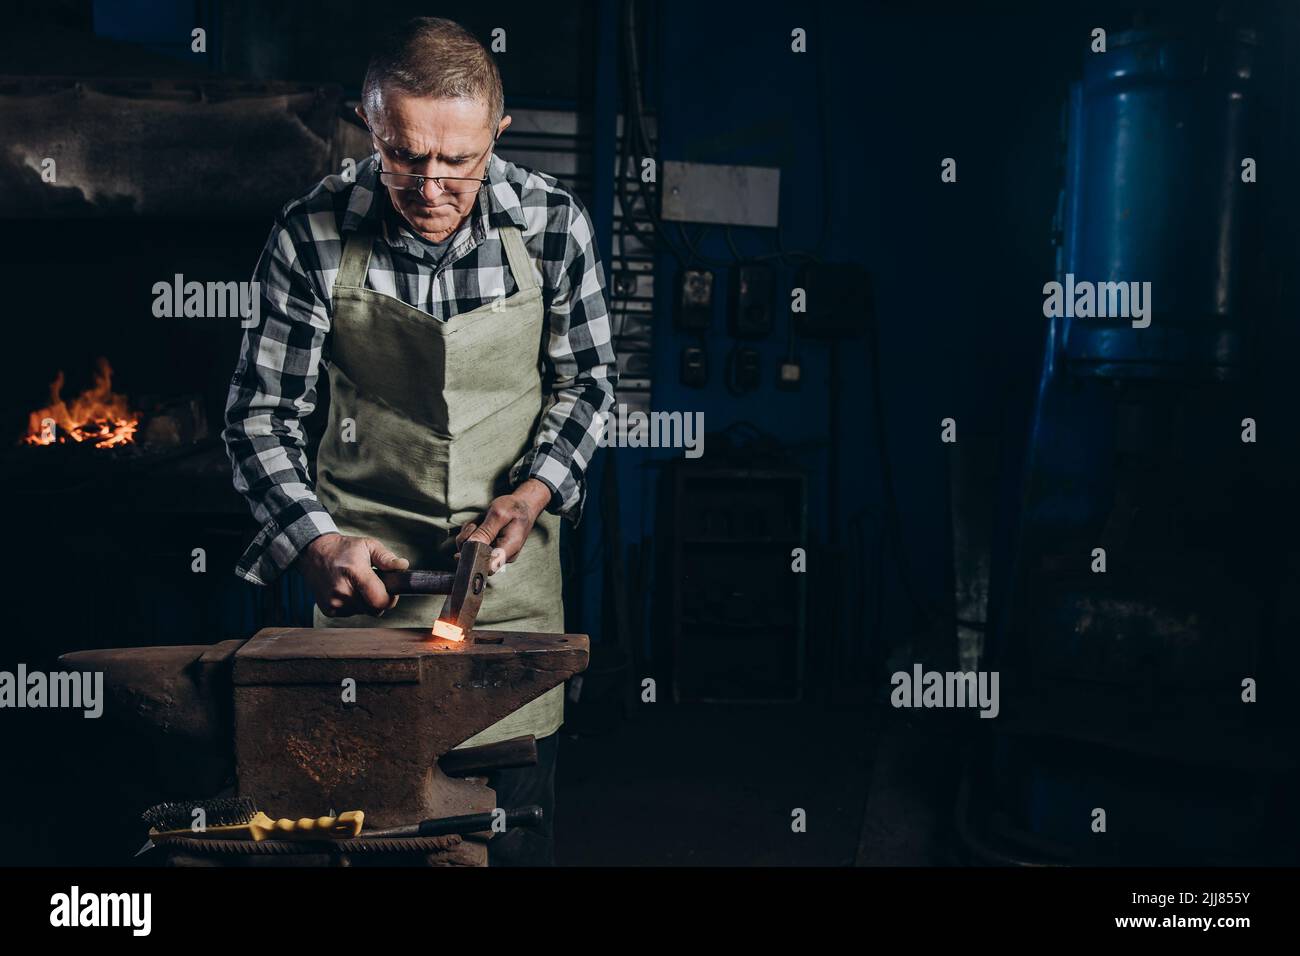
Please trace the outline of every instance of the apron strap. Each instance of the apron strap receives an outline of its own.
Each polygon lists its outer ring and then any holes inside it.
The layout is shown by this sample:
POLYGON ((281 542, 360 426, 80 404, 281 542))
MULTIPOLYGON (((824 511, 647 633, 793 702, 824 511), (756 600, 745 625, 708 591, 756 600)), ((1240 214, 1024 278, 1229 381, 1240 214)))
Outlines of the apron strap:
POLYGON ((333 288, 363 288, 367 273, 372 249, 372 238, 369 232, 358 229, 350 234, 345 243, 339 269, 333 288))
MULTIPOLYGON (((372 237, 367 231, 355 230, 346 240, 334 288, 363 288, 372 251, 372 237)), ((537 288, 537 283, 521 232, 517 226, 501 226, 498 231, 519 292, 528 292, 537 288)))
POLYGON ((528 292, 537 288, 537 283, 527 251, 519 228, 513 225, 499 227, 498 232, 506 253, 519 292, 528 292))

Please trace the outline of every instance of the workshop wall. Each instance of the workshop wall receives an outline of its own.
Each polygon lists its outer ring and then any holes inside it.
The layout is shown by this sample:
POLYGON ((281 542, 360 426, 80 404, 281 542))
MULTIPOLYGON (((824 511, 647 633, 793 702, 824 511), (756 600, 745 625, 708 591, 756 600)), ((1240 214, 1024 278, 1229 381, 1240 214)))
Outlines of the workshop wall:
MULTIPOLYGON (((740 18, 711 5, 669 1, 658 5, 655 105, 662 159, 781 167, 781 234, 786 248, 814 251, 827 261, 857 263, 871 272, 879 329, 884 417, 910 571, 920 601, 944 605, 951 592, 948 473, 940 419, 956 418, 959 440, 999 442, 1012 462, 1023 439, 1042 338, 1040 285, 1052 272, 1050 230, 1059 182, 1059 121, 1068 83, 1080 70, 1087 32, 1097 17, 1063 4, 1013 15, 963 13, 961 5, 890 6, 756 2, 740 18), (809 53, 792 53, 789 32, 798 26, 808 30, 809 53), (940 161, 957 159, 958 183, 940 183, 940 161), (844 83, 846 63, 857 65, 855 82, 844 83)), ((725 330, 725 294, 715 298, 715 318, 706 340, 713 375, 702 390, 679 384, 680 350, 697 339, 673 330, 672 301, 679 264, 669 255, 659 260, 655 339, 655 409, 703 411, 710 432, 747 419, 787 443, 820 445, 807 451, 810 530, 817 545, 840 523, 850 589, 871 589, 871 557, 884 525, 866 346, 862 341, 797 344, 804 382, 794 393, 775 388, 776 366, 783 356, 793 269, 783 269, 777 288, 778 329, 761 344, 763 382, 756 391, 738 398, 726 390, 720 371, 732 342, 725 330), (829 434, 829 350, 837 349, 844 373, 840 434, 829 434), (837 513, 827 513, 831 479, 839 486, 837 513)), ((662 463, 675 453, 618 450, 626 537, 649 527, 653 497, 644 487, 647 459, 662 463)), ((895 559, 886 554, 884 633, 889 644, 905 636, 913 622, 895 559)), ((774 230, 734 229, 738 250, 747 256, 776 250, 774 230)), ((836 622, 850 644, 874 640, 848 602, 836 601, 845 616, 836 622)), ((717 227, 699 247, 708 256, 729 258, 717 227)), ((727 289, 725 270, 719 270, 717 288, 727 289)))
MULTIPOLYGON (((725 388, 722 369, 734 342, 725 331, 727 269, 717 269, 713 323, 704 339, 712 372, 705 388, 686 387, 679 379, 681 350, 699 339, 673 328, 673 300, 682 263, 664 254, 657 264, 654 408, 702 412, 709 433, 748 420, 789 445, 806 445, 812 547, 837 538, 844 546, 813 569, 814 587, 832 561, 843 587, 886 602, 878 635, 871 632, 873 616, 841 600, 822 640, 845 641, 850 659, 867 643, 878 653, 908 636, 916 620, 901 575, 910 574, 917 601, 946 608, 952 591, 947 447, 939 441, 941 419, 956 418, 959 441, 988 443, 991 457, 1014 473, 1022 455, 1042 345, 1041 286, 1052 273, 1051 229, 1061 177, 1062 111, 1069 83, 1081 73, 1090 29, 1124 30, 1135 22, 1132 4, 1028 4, 975 13, 965 4, 748 4, 743 18, 720 6, 670 1, 659 4, 645 53, 656 81, 646 85, 657 124, 660 159, 780 167, 780 234, 786 249, 811 250, 827 261, 857 263, 871 271, 878 323, 884 422, 906 552, 901 558, 880 546, 885 518, 866 346, 862 341, 797 344, 804 382, 797 392, 775 388, 777 366, 785 354, 791 267, 778 280, 776 331, 760 344, 763 383, 752 393, 737 397, 725 388), (830 349, 837 349, 844 373, 839 434, 830 434, 830 349), (957 183, 940 182, 941 159, 957 160, 957 183), (791 30, 807 30, 808 54, 791 52, 791 30), (856 81, 844 83, 845 63, 856 66, 856 81)), ((647 484, 677 452, 618 449, 624 536, 633 541, 653 529, 656 497, 647 484)), ((1151 19, 1212 19, 1212 3, 1144 5, 1151 19)), ((742 255, 776 250, 775 230, 735 228, 732 232, 742 255)), ((713 227, 698 246, 704 256, 730 258, 720 227, 713 227)), ((662 581, 653 600, 666 599, 662 581)))

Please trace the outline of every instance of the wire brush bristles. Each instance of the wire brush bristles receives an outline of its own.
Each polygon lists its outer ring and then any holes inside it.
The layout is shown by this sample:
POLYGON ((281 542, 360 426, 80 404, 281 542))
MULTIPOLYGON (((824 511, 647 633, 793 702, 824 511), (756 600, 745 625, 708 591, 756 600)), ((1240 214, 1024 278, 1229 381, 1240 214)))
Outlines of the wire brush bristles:
POLYGON ((150 827, 160 832, 173 830, 190 829, 194 821, 194 810, 201 809, 205 812, 204 826, 209 827, 244 824, 250 822, 257 811, 255 801, 249 796, 166 802, 149 808, 142 813, 142 820, 150 827))

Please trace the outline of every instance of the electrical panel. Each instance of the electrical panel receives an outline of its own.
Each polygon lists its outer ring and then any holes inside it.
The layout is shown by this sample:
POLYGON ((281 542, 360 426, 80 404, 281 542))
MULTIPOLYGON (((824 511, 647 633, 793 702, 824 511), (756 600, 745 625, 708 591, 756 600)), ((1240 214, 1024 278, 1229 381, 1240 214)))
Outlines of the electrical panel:
POLYGON ((775 270, 768 264, 750 263, 736 266, 731 269, 731 286, 729 299, 728 328, 731 335, 738 338, 762 338, 771 333, 774 324, 773 303, 775 288, 775 270))
POLYGON ((681 370, 680 375, 682 384, 689 387, 702 388, 707 384, 708 376, 707 355, 704 349, 699 347, 687 347, 682 350, 681 357, 681 370))
POLYGON ((739 395, 753 391, 758 388, 761 378, 759 353, 754 348, 740 347, 732 350, 728 357, 727 366, 727 387, 732 394, 739 395))
POLYGON ((676 324, 681 331, 703 332, 709 327, 712 315, 714 276, 710 270, 686 269, 679 274, 678 293, 676 300, 676 324))

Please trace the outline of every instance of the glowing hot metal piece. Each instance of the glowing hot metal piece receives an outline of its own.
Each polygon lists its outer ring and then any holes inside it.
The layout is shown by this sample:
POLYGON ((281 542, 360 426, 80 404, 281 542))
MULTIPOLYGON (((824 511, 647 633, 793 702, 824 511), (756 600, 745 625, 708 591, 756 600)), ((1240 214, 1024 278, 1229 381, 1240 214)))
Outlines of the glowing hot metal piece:
POLYGON ((432 634, 435 637, 458 642, 464 640, 464 634, 463 629, 449 622, 441 620, 436 620, 433 625, 432 634))

